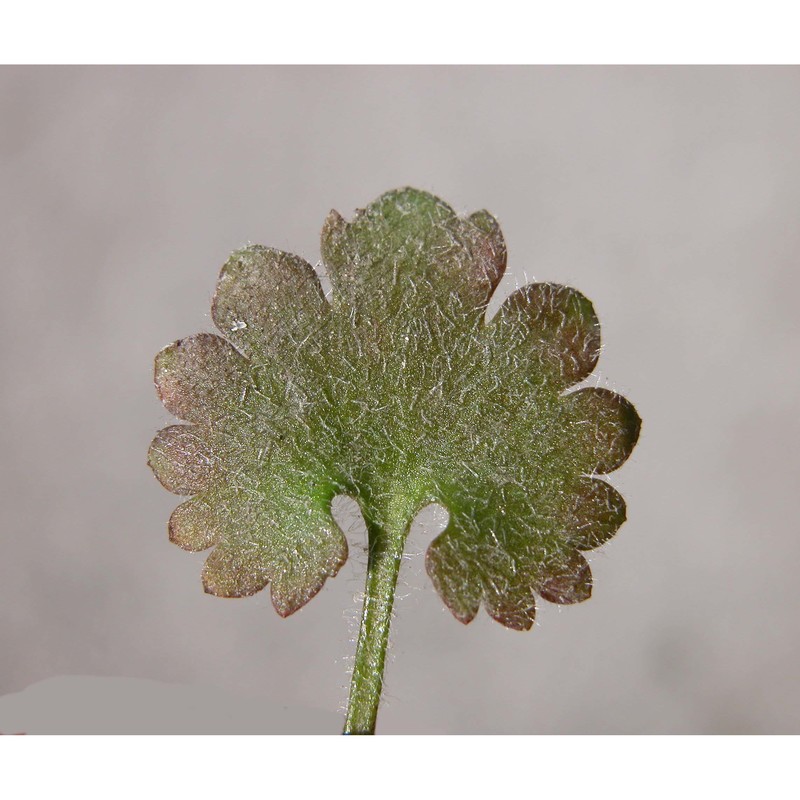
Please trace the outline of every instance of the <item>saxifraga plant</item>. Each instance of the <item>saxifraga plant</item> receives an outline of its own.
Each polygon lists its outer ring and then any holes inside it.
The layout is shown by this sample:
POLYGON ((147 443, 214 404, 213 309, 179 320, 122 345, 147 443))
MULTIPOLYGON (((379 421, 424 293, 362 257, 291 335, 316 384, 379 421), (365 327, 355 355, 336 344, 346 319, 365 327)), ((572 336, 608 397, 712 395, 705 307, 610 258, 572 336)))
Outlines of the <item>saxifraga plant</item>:
POLYGON ((270 586, 273 607, 285 618, 307 603, 347 560, 347 543, 331 514, 332 499, 342 493, 356 499, 369 531, 366 589, 344 732, 374 733, 398 571, 411 521, 426 504, 439 503, 449 512, 449 524, 428 548, 425 567, 436 589, 457 620, 470 623, 482 603, 489 615, 506 627, 526 631, 533 625, 537 596, 560 605, 581 602, 592 594, 591 571, 582 553, 606 542, 625 520, 625 501, 610 485, 594 476, 616 470, 630 454, 639 436, 640 419, 629 401, 601 387, 566 391, 591 375, 600 354, 600 327, 591 303, 576 290, 549 283, 530 284, 513 293, 489 322, 486 307, 506 267, 506 247, 497 221, 484 210, 463 218, 429 193, 407 188, 385 194, 348 221, 331 211, 322 231, 322 260, 333 287, 330 303, 311 264, 296 256, 257 245, 235 251, 222 269, 212 307, 212 319, 225 338, 204 332, 175 342, 156 356, 155 384, 166 409, 187 423, 160 430, 149 449, 149 464, 167 490, 193 497, 176 508, 169 521, 169 539, 190 552, 213 548, 201 573, 205 591, 221 597, 245 597, 270 586))

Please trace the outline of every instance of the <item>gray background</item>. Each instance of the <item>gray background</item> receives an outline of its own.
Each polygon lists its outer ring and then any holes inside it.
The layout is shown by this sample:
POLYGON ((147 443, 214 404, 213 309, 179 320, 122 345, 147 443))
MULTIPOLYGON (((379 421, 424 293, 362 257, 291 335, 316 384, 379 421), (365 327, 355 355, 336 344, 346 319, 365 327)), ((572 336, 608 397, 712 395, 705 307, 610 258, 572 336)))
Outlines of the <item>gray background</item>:
POLYGON ((592 556, 595 596, 582 606, 560 608, 542 603, 536 628, 527 634, 506 631, 483 614, 466 628, 449 616, 424 573, 421 555, 435 531, 434 521, 412 532, 398 601, 381 732, 683 733, 800 732, 797 491, 800 376, 796 364, 800 173, 800 71, 792 68, 7 68, 0 69, 0 244, 2 248, 2 392, 0 533, 0 730, 338 731, 365 565, 362 534, 351 524, 351 561, 311 604, 289 620, 278 619, 265 593, 239 602, 204 596, 198 579, 203 558, 168 544, 165 521, 178 500, 161 489, 144 463, 154 431, 170 421, 151 387, 152 356, 177 337, 212 328, 208 308, 218 269, 231 250, 250 240, 298 253, 316 264, 320 224, 331 206, 347 215, 389 188, 410 184, 436 192, 462 212, 486 207, 500 218, 509 244, 510 265, 496 301, 528 278, 575 285, 592 299, 603 323, 604 346, 597 380, 629 396, 644 418, 643 436, 631 460, 611 479, 629 501, 629 521, 611 543, 592 556))

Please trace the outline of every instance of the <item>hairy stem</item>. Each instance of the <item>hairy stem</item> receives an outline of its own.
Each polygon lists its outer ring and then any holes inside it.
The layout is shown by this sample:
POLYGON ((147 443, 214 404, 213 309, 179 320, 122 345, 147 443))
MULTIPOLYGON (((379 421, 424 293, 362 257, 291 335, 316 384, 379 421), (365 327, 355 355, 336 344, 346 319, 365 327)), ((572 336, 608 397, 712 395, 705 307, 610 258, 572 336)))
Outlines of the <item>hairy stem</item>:
POLYGON ((373 734, 382 690, 385 661, 394 597, 408 526, 391 526, 383 527, 367 519, 367 528, 369 536, 369 554, 364 604, 352 678, 344 734, 373 734))

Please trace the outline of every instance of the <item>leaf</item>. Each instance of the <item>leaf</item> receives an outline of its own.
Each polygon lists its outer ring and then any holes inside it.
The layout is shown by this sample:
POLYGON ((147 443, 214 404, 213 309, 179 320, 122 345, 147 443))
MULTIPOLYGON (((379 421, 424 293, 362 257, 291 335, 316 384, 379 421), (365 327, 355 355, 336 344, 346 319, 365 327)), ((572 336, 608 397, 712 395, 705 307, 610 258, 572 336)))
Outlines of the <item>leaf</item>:
POLYGON ((425 563, 435 587, 456 618, 469 623, 482 603, 493 618, 509 628, 529 629, 535 620, 536 596, 558 604, 580 602, 591 595, 591 570, 581 553, 606 542, 625 520, 625 502, 610 485, 591 476, 615 470, 632 453, 641 423, 631 403, 604 389, 565 391, 591 374, 600 354, 600 327, 591 303, 576 290, 552 284, 532 284, 512 293, 492 320, 486 321, 486 307, 506 268, 506 247, 497 221, 484 210, 462 218, 437 197, 410 188, 387 193, 348 220, 332 211, 323 227, 321 252, 333 288, 330 304, 311 265, 296 256, 256 245, 236 251, 222 269, 211 316, 225 338, 203 333, 167 347, 156 359, 156 386, 165 406, 191 426, 171 426, 157 435, 148 462, 168 490, 196 496, 177 507, 170 521, 170 539, 188 551, 212 548, 202 575, 206 591, 225 597, 250 595, 270 585, 274 607, 285 617, 303 605, 337 572, 347 555, 345 538, 330 515, 331 500, 343 492, 357 498, 373 530, 405 532, 418 509, 434 500, 449 510, 449 526, 430 546, 425 563))

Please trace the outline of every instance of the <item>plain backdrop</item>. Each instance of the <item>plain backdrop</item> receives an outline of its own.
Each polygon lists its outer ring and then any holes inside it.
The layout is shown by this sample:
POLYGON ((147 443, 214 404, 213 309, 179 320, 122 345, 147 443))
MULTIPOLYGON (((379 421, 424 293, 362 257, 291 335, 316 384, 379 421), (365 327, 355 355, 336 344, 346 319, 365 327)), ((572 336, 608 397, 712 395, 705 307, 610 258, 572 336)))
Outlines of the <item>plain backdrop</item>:
POLYGON ((316 599, 287 621, 274 614, 267 593, 234 602, 206 596, 198 580, 204 556, 185 553, 166 541, 166 521, 178 499, 161 489, 144 462, 152 434, 171 421, 152 389, 152 357, 174 339, 213 328, 208 310, 218 270, 231 250, 252 241, 319 260, 318 231, 332 206, 347 216, 386 190, 408 184, 435 192, 462 213, 486 207, 500 219, 509 245, 509 269, 491 309, 519 283, 535 279, 574 285, 592 299, 603 324, 604 349, 596 380, 630 397, 644 420, 641 440, 629 462, 611 478, 628 501, 629 520, 613 541, 591 556, 596 588, 590 602, 562 609, 542 602, 533 632, 508 632, 481 613, 469 627, 454 621, 425 576, 422 554, 436 530, 436 519, 412 530, 400 588, 379 731, 395 733, 799 733, 800 727, 797 481, 800 474, 797 292, 800 288, 800 70, 793 68, 218 68, 0 68, 0 201, 2 425, 0 431, 0 731, 182 732, 339 731, 365 568, 364 539, 355 519, 347 523, 352 558, 316 599))

